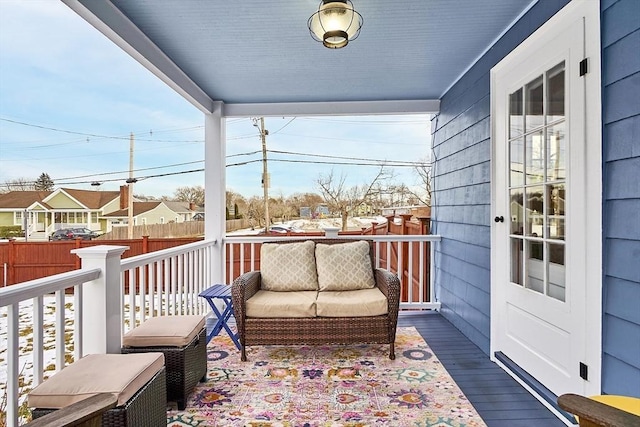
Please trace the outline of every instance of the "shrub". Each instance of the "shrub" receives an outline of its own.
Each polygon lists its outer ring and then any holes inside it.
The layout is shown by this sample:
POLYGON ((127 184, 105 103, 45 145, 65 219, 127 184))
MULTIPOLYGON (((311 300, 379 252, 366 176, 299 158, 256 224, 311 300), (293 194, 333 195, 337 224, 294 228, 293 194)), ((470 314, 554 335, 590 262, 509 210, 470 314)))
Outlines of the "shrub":
POLYGON ((0 238, 7 239, 19 237, 21 237, 25 235, 21 229, 21 226, 0 226, 0 238))

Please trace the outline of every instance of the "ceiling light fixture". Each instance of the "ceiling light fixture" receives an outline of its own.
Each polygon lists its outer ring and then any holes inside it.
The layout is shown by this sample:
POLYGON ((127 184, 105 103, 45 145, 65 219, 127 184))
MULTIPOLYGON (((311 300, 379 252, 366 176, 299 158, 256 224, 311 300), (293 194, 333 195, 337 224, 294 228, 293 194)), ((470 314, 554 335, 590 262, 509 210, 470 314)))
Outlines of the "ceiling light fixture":
POLYGON ((351 0, 322 0, 317 11, 308 19, 308 27, 313 38, 317 41, 322 42, 325 47, 334 49, 338 49, 347 45, 350 41, 355 40, 358 36, 363 23, 362 16, 353 7, 351 0))

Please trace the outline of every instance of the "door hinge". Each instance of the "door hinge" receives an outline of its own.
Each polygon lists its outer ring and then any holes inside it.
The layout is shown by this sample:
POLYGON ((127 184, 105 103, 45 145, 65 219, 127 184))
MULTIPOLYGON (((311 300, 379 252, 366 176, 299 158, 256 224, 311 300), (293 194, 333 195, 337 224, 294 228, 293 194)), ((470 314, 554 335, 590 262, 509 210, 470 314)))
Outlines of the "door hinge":
POLYGON ((579 64, 579 75, 582 76, 583 76, 588 73, 588 58, 584 58, 579 64))
POLYGON ((588 379, 588 366, 582 362, 580 362, 579 366, 580 376, 583 380, 587 381, 588 379))

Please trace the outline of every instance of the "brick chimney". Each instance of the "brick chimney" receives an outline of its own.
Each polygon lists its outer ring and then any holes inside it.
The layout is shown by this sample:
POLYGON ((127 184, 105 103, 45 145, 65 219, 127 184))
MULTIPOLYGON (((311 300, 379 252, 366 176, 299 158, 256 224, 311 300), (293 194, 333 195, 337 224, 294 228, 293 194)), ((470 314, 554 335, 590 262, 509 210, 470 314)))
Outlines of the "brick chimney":
POLYGON ((196 204, 193 202, 189 202, 189 210, 194 211, 196 208, 196 204))
POLYGON ((127 185, 121 185, 120 188, 120 204, 119 209, 124 209, 128 208, 128 198, 129 186, 127 185))

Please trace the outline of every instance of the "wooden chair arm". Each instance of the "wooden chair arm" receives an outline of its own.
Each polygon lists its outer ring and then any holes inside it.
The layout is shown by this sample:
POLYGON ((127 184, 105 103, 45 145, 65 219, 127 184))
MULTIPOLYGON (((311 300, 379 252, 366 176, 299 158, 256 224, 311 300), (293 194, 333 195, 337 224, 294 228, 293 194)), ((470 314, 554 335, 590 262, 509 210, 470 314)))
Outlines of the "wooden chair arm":
POLYGON ((115 407, 117 402, 117 397, 110 393, 100 393, 47 414, 32 421, 26 424, 30 427, 70 427, 74 426, 81 427, 93 427, 102 425, 102 414, 106 411, 115 407))
POLYGON ((558 404, 562 409, 579 417, 579 425, 582 427, 621 427, 640 426, 640 417, 631 413, 580 395, 572 394, 565 394, 558 397, 558 404))

